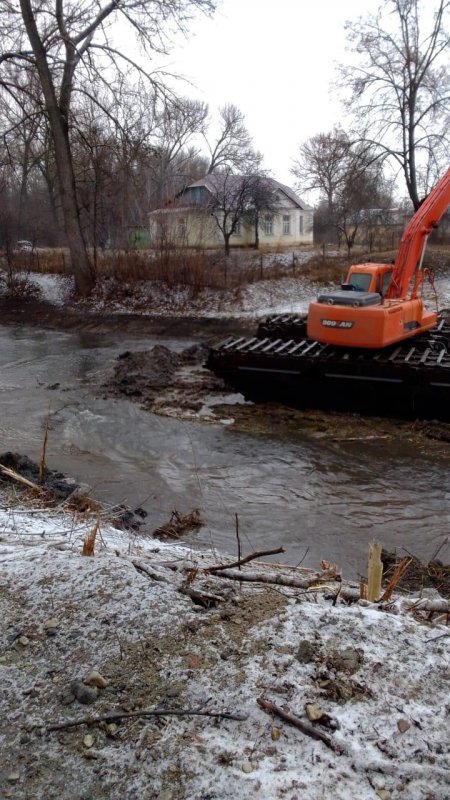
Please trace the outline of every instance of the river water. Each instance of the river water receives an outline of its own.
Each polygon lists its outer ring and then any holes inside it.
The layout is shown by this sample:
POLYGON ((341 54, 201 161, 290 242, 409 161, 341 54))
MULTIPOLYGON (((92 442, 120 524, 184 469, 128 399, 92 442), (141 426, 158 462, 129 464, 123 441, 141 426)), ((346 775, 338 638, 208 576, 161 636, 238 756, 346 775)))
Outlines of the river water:
POLYGON ((286 550, 283 560, 315 567, 321 558, 340 563, 347 578, 364 574, 368 543, 374 538, 389 549, 406 550, 424 559, 431 556, 448 532, 450 519, 450 461, 421 457, 405 443, 342 443, 246 435, 227 427, 178 420, 154 415, 125 400, 103 397, 94 390, 111 372, 117 354, 126 349, 148 349, 158 342, 180 351, 192 341, 168 339, 127 340, 123 335, 70 333, 0 326, 0 450, 10 449, 39 460, 46 417, 50 417, 47 464, 92 486, 92 495, 104 501, 144 507, 148 513, 147 526, 150 531, 168 519, 173 508, 183 513, 199 506, 205 525, 187 540, 195 547, 212 547, 236 554, 236 513, 244 552, 283 545, 286 550))

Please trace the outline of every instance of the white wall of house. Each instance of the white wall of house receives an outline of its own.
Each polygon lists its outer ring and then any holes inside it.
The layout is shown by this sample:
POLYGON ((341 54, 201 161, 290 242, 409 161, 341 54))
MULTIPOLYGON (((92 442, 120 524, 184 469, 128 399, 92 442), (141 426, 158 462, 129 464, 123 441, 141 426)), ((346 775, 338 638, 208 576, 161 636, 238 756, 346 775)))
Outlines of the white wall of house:
MULTIPOLYGON (((224 246, 223 236, 213 217, 193 209, 173 208, 150 214, 150 231, 153 247, 165 242, 173 246, 219 248, 224 246)), ((275 214, 261 214, 259 233, 260 245, 264 247, 293 247, 313 243, 313 215, 311 211, 302 210, 297 207, 285 205, 275 214)), ((230 246, 251 246, 254 242, 254 225, 242 219, 235 234, 231 235, 230 246)))

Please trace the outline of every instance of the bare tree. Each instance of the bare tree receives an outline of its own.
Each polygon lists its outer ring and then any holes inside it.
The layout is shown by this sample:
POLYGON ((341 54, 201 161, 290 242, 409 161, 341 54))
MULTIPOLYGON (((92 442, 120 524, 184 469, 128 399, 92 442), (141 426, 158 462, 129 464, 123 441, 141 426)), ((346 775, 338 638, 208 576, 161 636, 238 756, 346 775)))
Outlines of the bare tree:
POLYGON ((276 190, 273 184, 266 175, 262 174, 248 175, 248 209, 246 214, 247 218, 254 228, 254 249, 259 249, 259 236, 262 216, 271 215, 275 214, 279 209, 279 202, 276 190))
MULTIPOLYGON (((77 291, 84 296, 90 292, 95 280, 81 228, 70 138, 71 112, 74 93, 81 91, 89 95, 94 78, 103 82, 104 86, 112 86, 112 75, 127 66, 144 71, 123 49, 114 45, 114 26, 118 21, 127 26, 138 36, 141 46, 149 52, 166 52, 168 28, 176 26, 183 29, 194 10, 213 11, 213 0, 126 0, 65 0, 20 0, 20 11, 7 0, 0 0, 1 23, 0 70, 0 81, 15 99, 27 94, 31 76, 38 76, 42 99, 51 132, 63 215, 77 291)), ((152 82, 161 86, 155 75, 152 82)))
POLYGON ((360 138, 376 146, 381 157, 387 158, 397 166, 403 174, 410 197, 416 210, 442 167, 442 160, 448 160, 449 136, 448 118, 450 102, 450 73, 448 55, 450 42, 449 29, 449 0, 434 0, 434 9, 418 0, 385 0, 376 14, 347 23, 348 39, 360 58, 359 63, 343 67, 343 85, 351 89, 349 105, 359 121, 360 138))
POLYGON ((229 168, 221 172, 209 176, 208 181, 209 196, 206 210, 213 218, 223 237, 225 254, 227 257, 230 252, 230 238, 237 230, 245 215, 250 213, 252 208, 254 181, 254 175, 234 175, 229 168))
POLYGON ((320 195, 326 198, 329 213, 332 214, 334 206, 335 198, 346 180, 346 171, 348 155, 350 150, 350 142, 346 133, 336 126, 331 132, 317 134, 300 146, 300 156, 293 164, 291 171, 297 180, 303 191, 318 191, 320 195))
POLYGON ((367 209, 373 209, 385 205, 387 196, 391 200, 383 170, 383 162, 378 156, 378 149, 368 142, 352 142, 347 134, 340 128, 335 128, 332 132, 317 134, 300 147, 300 159, 293 164, 292 171, 302 186, 302 190, 315 190, 319 192, 319 205, 315 223, 321 225, 325 231, 332 229, 338 233, 338 242, 344 237, 349 254, 362 222, 367 216, 367 209))
POLYGON ((210 155, 210 159, 207 174, 225 169, 230 172, 239 173, 245 171, 256 172, 262 160, 261 154, 253 150, 252 139, 245 125, 244 114, 236 107, 230 103, 220 108, 220 116, 219 133, 216 140, 211 143, 205 133, 206 144, 210 155))
POLYGON ((150 168, 154 185, 156 189, 156 203, 159 208, 180 189, 180 177, 182 186, 186 181, 182 178, 188 171, 188 164, 200 154, 197 147, 189 146, 193 136, 205 133, 205 125, 208 112, 208 107, 205 103, 187 98, 165 99, 157 110, 155 116, 155 130, 152 142, 154 157, 150 168))
POLYGON ((345 179, 336 197, 333 212, 333 219, 339 238, 344 238, 347 248, 347 255, 350 256, 351 250, 355 242, 358 232, 375 210, 387 209, 391 205, 392 199, 388 183, 385 181, 382 169, 382 164, 378 161, 370 161, 364 166, 364 150, 362 153, 357 150, 348 161, 345 179))

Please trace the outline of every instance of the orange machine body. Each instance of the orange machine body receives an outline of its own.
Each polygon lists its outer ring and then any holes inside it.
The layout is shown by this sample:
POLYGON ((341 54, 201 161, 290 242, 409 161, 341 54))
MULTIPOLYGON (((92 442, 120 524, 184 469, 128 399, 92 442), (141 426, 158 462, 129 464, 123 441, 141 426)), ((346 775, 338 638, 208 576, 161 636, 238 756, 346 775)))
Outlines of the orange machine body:
POLYGON ((384 296, 392 278, 393 265, 369 263, 350 267, 347 277, 346 290, 339 292, 323 293, 319 295, 318 301, 310 304, 308 313, 307 330, 308 337, 320 342, 347 347, 370 348, 381 348, 418 334, 435 326, 437 321, 437 312, 425 312, 422 299, 385 299, 384 296), (352 285, 359 288, 352 290, 352 285))
POLYGON ((450 203, 450 168, 421 205, 405 228, 395 262, 391 265, 368 263, 351 266, 341 291, 322 292, 309 306, 307 324, 307 337, 326 344, 360 348, 382 348, 419 334, 437 325, 437 311, 426 311, 418 291, 428 271, 422 266, 428 236, 438 223, 450 203))
POLYGON ((384 301, 380 300, 379 304, 361 308, 362 307, 332 305, 320 302, 311 303, 308 315, 307 334, 309 338, 324 343, 346 347, 367 348, 381 348, 414 336, 435 326, 437 322, 437 312, 424 312, 422 299, 384 301))

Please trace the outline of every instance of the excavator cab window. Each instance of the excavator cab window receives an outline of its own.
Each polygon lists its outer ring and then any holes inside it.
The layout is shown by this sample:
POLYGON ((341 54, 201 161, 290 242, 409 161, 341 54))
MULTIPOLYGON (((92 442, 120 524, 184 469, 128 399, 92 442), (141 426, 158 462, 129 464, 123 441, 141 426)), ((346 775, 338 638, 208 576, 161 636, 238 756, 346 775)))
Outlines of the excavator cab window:
POLYGON ((378 276, 377 281, 376 291, 381 294, 382 297, 384 297, 392 277, 392 271, 390 271, 378 276))
POLYGON ((352 273, 348 278, 347 283, 342 285, 342 289, 343 288, 349 289, 355 291, 361 291, 368 292, 370 287, 371 275, 366 273, 352 273))

